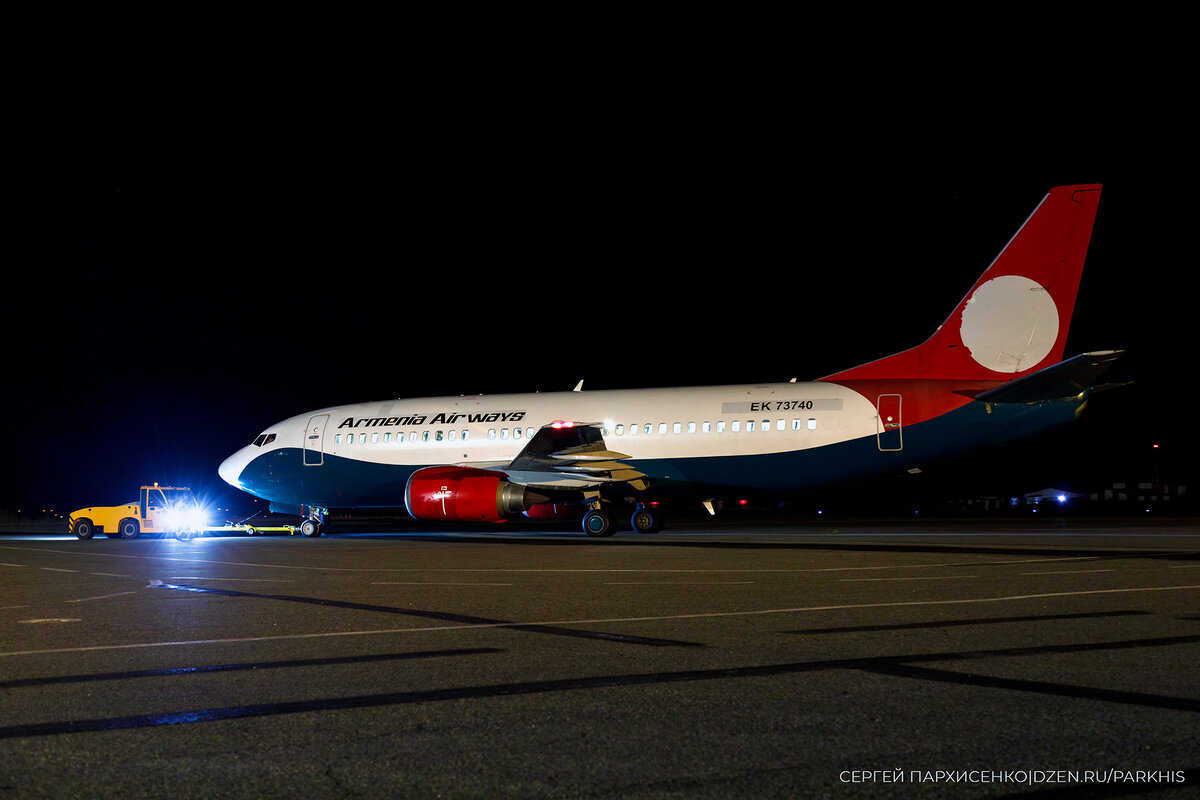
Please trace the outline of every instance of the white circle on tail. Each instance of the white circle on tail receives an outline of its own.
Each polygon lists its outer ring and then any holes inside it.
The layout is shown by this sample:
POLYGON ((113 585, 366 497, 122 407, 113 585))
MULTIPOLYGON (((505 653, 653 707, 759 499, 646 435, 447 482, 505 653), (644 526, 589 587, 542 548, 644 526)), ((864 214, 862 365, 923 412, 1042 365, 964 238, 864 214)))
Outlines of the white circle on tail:
POLYGON ((988 281, 978 287, 963 309, 960 330, 961 339, 975 361, 986 368, 999 373, 1016 373, 1032 368, 1050 353, 1058 336, 1059 316, 1056 305, 1048 290, 1026 276, 1004 275, 988 281))

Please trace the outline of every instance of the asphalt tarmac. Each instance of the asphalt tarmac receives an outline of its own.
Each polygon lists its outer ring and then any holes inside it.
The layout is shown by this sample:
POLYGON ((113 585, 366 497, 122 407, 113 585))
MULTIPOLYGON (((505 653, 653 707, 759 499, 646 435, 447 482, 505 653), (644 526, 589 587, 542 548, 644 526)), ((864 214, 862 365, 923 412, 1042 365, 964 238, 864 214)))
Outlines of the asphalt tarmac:
POLYGON ((661 534, 594 540, 572 533, 405 529, 357 535, 79 541, 61 536, 0 535, 0 797, 579 797, 583 798, 1200 796, 1200 531, 1196 520, 1109 522, 1044 520, 742 525, 693 523, 661 534))

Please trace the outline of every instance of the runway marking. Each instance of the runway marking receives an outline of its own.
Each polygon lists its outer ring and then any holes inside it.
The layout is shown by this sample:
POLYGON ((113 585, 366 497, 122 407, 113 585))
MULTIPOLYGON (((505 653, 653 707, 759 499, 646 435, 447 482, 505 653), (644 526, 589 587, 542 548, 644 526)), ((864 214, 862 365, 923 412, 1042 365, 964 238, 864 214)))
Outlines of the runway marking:
POLYGON ((38 568, 45 571, 50 571, 68 573, 78 573, 80 570, 68 569, 57 568, 43 567, 38 568))
POLYGON ((960 575, 958 576, 927 576, 905 577, 871 578, 861 578, 839 579, 839 582, 882 582, 905 581, 942 580, 971 579, 980 577, 976 575, 960 575))
MULTIPOLYGON (((742 569, 686 569, 626 568, 457 568, 453 567, 433 568, 358 568, 242 562, 187 557, 49 550, 40 548, 0 545, 0 549, 19 550, 77 556, 83 555, 141 560, 174 561, 267 569, 277 569, 337 572, 414 573, 522 573, 573 574, 596 573, 768 573, 797 574, 848 571, 956 567, 989 566, 1030 563, 1087 560, 1096 560, 1101 556, 1072 556, 984 561, 931 563, 896 565, 859 565, 842 567, 742 569)), ((1112 557, 1142 557, 1142 553, 1134 552, 1114 552, 1112 557)))
POLYGON ((54 623, 69 623, 83 621, 79 618, 41 618, 37 619, 18 620, 18 624, 31 624, 54 623))
POLYGON ((1053 645, 1034 648, 1009 648, 986 651, 950 652, 840 659, 643 673, 628 673, 416 690, 368 695, 318 698, 115 717, 22 724, 0 727, 0 739, 7 739, 164 726, 281 715, 440 702, 513 697, 523 695, 700 681, 771 677, 801 673, 851 669, 909 678, 983 685, 995 688, 1035 692, 1092 701, 1112 702, 1187 712, 1200 712, 1200 702, 1194 698, 1090 688, 1045 682, 996 678, 918 666, 924 663, 1018 655, 1035 655, 1176 646, 1200 642, 1200 635, 1073 645, 1053 645))
POLYGON ((1200 590, 1200 585, 1088 590, 945 600, 919 600, 882 603, 868 603, 720 612, 713 612, 650 616, 583 619, 517 623, 511 622, 494 622, 351 631, 339 631, 248 637, 242 637, 100 645, 62 648, 0 652, 0 658, 21 656, 215 644, 223 644, 378 635, 390 635, 446 631, 457 632, 474 629, 509 628, 518 625, 531 627, 615 623, 668 621, 673 620, 757 616, 873 608, 984 604, 1067 597, 1148 592, 1200 590))
POLYGON ((1122 611, 1092 612, 1065 614, 1051 614, 999 617, 988 617, 948 620, 940 619, 906 623, 863 625, 799 629, 784 632, 799 635, 815 635, 947 628, 954 627, 1032 622, 1038 623, 1069 620, 1104 619, 1119 617, 1150 615, 1152 612, 1136 610, 1122 611))
POLYGON ((1047 575, 1081 574, 1115 572, 1111 569, 1096 569, 1094 570, 1055 571, 1033 572, 1024 572, 1019 574, 1024 576, 1047 575))
POLYGON ((124 591, 105 595, 62 601, 68 603, 79 603, 116 597, 135 594, 135 591, 124 591))
POLYGON ((12 567, 17 568, 23 568, 27 565, 8 563, 4 562, 0 562, 0 566, 12 567))
POLYGON ((126 578, 133 577, 126 574, 119 574, 100 572, 90 572, 87 574, 91 575, 109 577, 126 578))
POLYGON ((353 665, 404 660, 453 657, 472 655, 503 653, 502 649, 486 647, 382 654, 301 659, 160 669, 136 670, 120 672, 0 680, 0 689, 69 684, 130 679, 273 669, 339 665, 353 665))
POLYGON ((220 577, 206 576, 168 576, 172 580, 191 580, 214 581, 231 581, 254 582, 265 582, 276 583, 295 582, 290 579, 273 579, 251 578, 220 577))
POLYGON ((467 587, 505 587, 515 585, 511 583, 491 583, 469 582, 438 582, 412 581, 408 582, 394 581, 372 581, 369 585, 388 585, 411 586, 444 586, 467 587))
POLYGON ((636 585, 651 586, 678 585, 753 585, 755 581, 635 581, 631 582, 603 582, 602 585, 611 586, 632 586, 636 585))
POLYGON ((291 602, 372 612, 392 614, 459 623, 463 628, 480 627, 498 627, 532 633, 595 639, 599 640, 659 647, 666 646, 701 647, 697 643, 570 628, 543 623, 523 623, 447 612, 379 605, 348 601, 290 595, 277 595, 257 594, 243 591, 184 585, 167 584, 153 579, 147 588, 154 587, 171 590, 264 600, 291 602))

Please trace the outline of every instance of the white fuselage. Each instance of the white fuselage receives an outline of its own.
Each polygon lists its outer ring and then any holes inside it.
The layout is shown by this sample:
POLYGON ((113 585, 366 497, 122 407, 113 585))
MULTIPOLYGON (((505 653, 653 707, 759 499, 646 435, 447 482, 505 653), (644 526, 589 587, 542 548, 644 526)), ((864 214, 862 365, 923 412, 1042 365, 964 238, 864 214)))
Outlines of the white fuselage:
MULTIPOLYGON (((557 421, 599 424, 610 447, 636 460, 695 458, 775 453, 823 446, 878 433, 875 404, 853 391, 837 384, 814 382, 636 390, 619 390, 403 399, 331 407, 292 417, 263 431, 276 437, 267 447, 302 447, 309 451, 309 461, 320 460, 318 454, 380 464, 419 466, 450 463, 481 465, 511 462, 538 428, 557 421)), ((250 459, 264 451, 252 445, 243 451, 250 459)))

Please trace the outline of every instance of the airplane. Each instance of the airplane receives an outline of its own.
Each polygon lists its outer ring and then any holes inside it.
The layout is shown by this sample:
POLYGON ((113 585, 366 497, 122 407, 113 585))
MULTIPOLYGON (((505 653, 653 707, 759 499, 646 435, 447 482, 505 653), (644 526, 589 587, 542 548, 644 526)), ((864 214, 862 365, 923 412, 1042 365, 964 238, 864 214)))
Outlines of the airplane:
POLYGON ((923 344, 811 382, 621 390, 564 392, 398 399, 330 407, 306 412, 270 426, 219 466, 219 475, 231 485, 269 501, 272 510, 303 515, 302 534, 321 535, 328 507, 406 508, 415 519, 432 522, 499 522, 510 518, 579 519, 588 536, 612 536, 623 508, 635 532, 656 532, 664 526, 663 506, 677 501, 701 502, 713 514, 713 499, 744 491, 788 493, 825 488, 867 477, 912 472, 935 460, 1033 435, 1076 419, 1087 403, 1100 374, 1122 353, 1113 349, 1062 358, 1101 192, 1098 183, 1052 188, 941 326, 923 344))

